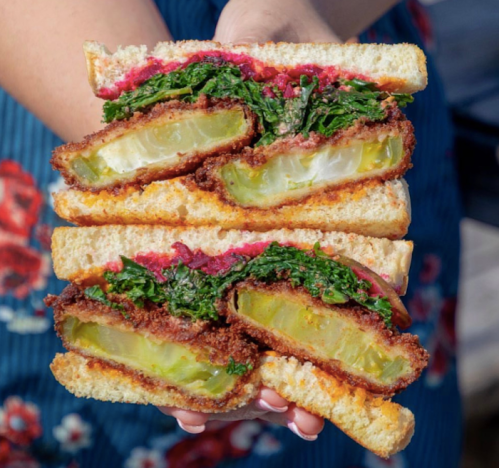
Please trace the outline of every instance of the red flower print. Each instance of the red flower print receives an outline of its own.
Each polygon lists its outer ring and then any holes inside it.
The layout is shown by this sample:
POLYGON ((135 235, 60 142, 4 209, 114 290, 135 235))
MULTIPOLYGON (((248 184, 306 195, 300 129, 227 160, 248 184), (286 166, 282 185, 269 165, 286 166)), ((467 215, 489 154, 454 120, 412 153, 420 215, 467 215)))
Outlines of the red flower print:
POLYGON ((441 271, 441 259, 437 255, 431 254, 426 254, 423 259, 423 265, 420 272, 419 279, 422 284, 430 284, 435 282, 439 276, 441 271))
POLYGON ((37 223, 40 209, 42 205, 43 201, 42 193, 37 189, 33 177, 28 173, 23 170, 22 166, 16 162, 9 160, 2 160, 0 164, 0 230, 22 237, 24 239, 28 238, 34 225, 37 223))
POLYGON ((60 425, 55 427, 53 430, 54 437, 60 442, 62 450, 72 453, 75 453, 82 449, 91 446, 91 426, 80 418, 79 414, 71 413, 63 418, 60 425))
POLYGON ((412 318, 418 321, 427 321, 439 314, 443 301, 440 288, 434 285, 430 285, 428 286, 423 286, 416 290, 412 298, 408 302, 408 308, 412 318))
POLYGON ((50 251, 51 247, 51 243, 52 229, 48 224, 38 224, 35 229, 35 238, 40 242, 42 249, 50 251))
POLYGON ((48 258, 43 255, 39 252, 29 247, 8 242, 0 243, 0 296, 4 295, 8 292, 12 292, 14 296, 20 299, 26 297, 31 289, 39 290, 44 288, 46 283, 46 279, 49 273, 50 265, 48 258))
POLYGON ((0 437, 0 468, 40 468, 40 464, 28 453, 22 450, 14 449, 10 443, 7 440, 0 437))
POLYGON ((408 3, 408 8, 411 15, 414 23, 416 27, 421 35, 426 47, 432 47, 434 43, 433 32, 432 28, 431 21, 424 7, 420 4, 418 0, 410 0, 408 3))
POLYGON ((214 424, 210 426, 202 433, 194 437, 183 439, 172 447, 167 453, 168 468, 209 468, 218 466, 221 461, 225 459, 238 458, 248 455, 252 449, 263 429, 263 425, 255 421, 240 421, 221 425, 214 424))
POLYGON ((427 384, 433 387, 440 385, 447 372, 456 353, 456 336, 455 325, 457 301, 455 297, 445 299, 442 305, 436 330, 428 347, 430 354, 430 359, 427 370, 426 379, 427 384))
POLYGON ((12 443, 19 445, 30 445, 32 441, 42 435, 42 428, 39 419, 39 410, 34 404, 28 403, 24 403, 19 397, 13 396, 6 399, 3 407, 0 411, 0 436, 2 436, 12 443))
POLYGON ((166 468, 166 463, 162 456, 160 452, 156 450, 149 450, 145 448, 141 447, 137 447, 132 450, 130 457, 126 460, 125 464, 125 468, 166 468))

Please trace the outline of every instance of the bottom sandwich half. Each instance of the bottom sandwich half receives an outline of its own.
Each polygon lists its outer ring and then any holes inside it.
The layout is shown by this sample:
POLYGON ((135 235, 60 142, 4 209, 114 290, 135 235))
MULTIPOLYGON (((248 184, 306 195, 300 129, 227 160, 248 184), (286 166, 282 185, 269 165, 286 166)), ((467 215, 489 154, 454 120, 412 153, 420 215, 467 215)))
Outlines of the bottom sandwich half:
MULTIPOLYGON (((366 391, 346 384, 319 369, 311 363, 302 364, 297 359, 270 352, 262 355, 259 366, 253 374, 253 385, 249 384, 244 388, 246 392, 240 401, 248 401, 254 394, 255 384, 261 384, 273 389, 282 396, 313 413, 327 419, 364 447, 382 457, 387 458, 405 448, 409 443, 414 433, 415 423, 413 412, 396 403, 377 397, 366 391)), ((119 369, 73 352, 57 354, 51 365, 51 369, 56 379, 72 393, 79 397, 117 402, 174 406, 181 406, 185 401, 182 395, 172 389, 166 390, 160 386, 148 384, 119 369)), ((191 409, 197 407, 187 405, 191 409)))
POLYGON ((51 368, 56 379, 75 395, 108 401, 171 406, 209 413, 229 412, 252 402, 262 385, 272 388, 283 397, 314 414, 326 418, 367 449, 385 458, 406 447, 414 431, 414 414, 389 399, 417 380, 429 359, 417 336, 397 330, 409 327, 410 319, 398 296, 405 292, 412 248, 411 242, 369 238, 357 235, 309 230, 279 230, 263 233, 212 228, 173 228, 145 226, 105 226, 99 227, 56 229, 52 240, 54 267, 58 277, 71 282, 59 296, 49 296, 45 303, 54 309, 55 329, 69 353, 56 355, 51 368))

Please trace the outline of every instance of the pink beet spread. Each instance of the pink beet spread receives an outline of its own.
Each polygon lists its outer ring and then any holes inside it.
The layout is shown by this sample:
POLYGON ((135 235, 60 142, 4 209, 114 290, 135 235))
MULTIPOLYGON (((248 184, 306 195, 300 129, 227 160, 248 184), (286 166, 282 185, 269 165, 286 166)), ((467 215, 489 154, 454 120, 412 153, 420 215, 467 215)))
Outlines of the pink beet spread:
POLYGON ((277 87, 284 92, 284 97, 293 97, 290 82, 296 83, 301 75, 318 76, 320 91, 326 85, 336 81, 340 78, 349 79, 357 78, 368 81, 374 81, 368 77, 332 66, 320 67, 314 64, 305 64, 290 68, 286 67, 277 68, 267 66, 261 61, 242 53, 234 53, 223 51, 204 51, 193 55, 183 63, 176 61, 166 63, 156 58, 149 57, 145 65, 131 69, 122 80, 118 81, 111 88, 101 88, 98 93, 99 97, 108 100, 115 100, 124 92, 135 89, 146 80, 159 73, 166 74, 180 67, 185 68, 191 63, 199 62, 208 57, 215 59, 221 59, 239 67, 245 80, 251 78, 259 82, 264 82, 277 87))
POLYGON ((222 271, 226 271, 235 263, 239 261, 239 256, 244 256, 253 258, 261 254, 269 244, 271 242, 260 242, 251 244, 247 244, 227 250, 225 253, 214 256, 210 256, 199 250, 192 251, 189 247, 180 242, 176 242, 171 246, 177 253, 173 255, 158 254, 153 252, 141 253, 137 254, 132 260, 148 269, 154 273, 157 279, 161 281, 165 279, 162 274, 162 270, 179 263, 180 261, 191 269, 200 269, 204 272, 211 275, 215 275, 222 271))

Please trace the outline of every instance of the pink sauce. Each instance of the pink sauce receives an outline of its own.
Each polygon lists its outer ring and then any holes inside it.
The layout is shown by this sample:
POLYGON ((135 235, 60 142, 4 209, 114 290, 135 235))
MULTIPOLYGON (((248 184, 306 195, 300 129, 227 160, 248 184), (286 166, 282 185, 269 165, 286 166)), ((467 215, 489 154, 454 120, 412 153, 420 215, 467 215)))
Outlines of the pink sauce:
POLYGON ((137 263, 145 267, 154 273, 157 279, 161 281, 165 280, 161 272, 172 265, 177 265, 180 261, 191 269, 199 269, 208 274, 215 275, 222 271, 226 271, 234 264, 238 262, 240 256, 244 256, 253 258, 259 255, 263 252, 270 242, 260 242, 252 244, 247 244, 227 250, 225 253, 211 257, 200 250, 193 251, 183 243, 177 242, 171 246, 176 251, 176 255, 171 255, 159 254, 152 252, 138 254, 132 259, 137 263))
POLYGON ((247 55, 223 51, 205 51, 193 55, 182 63, 177 61, 165 63, 158 59, 151 57, 147 59, 147 65, 131 69, 125 76, 123 80, 116 82, 111 88, 100 88, 98 97, 109 100, 117 99, 121 93, 135 89, 146 80, 159 73, 168 73, 180 67, 185 68, 191 63, 201 61, 209 57, 214 60, 219 59, 223 60, 239 67, 244 79, 252 78, 256 81, 267 83, 272 86, 277 86, 279 90, 283 91, 285 97, 293 97, 291 83, 297 83, 301 75, 311 76, 317 76, 319 80, 319 89, 322 90, 327 85, 341 78, 348 79, 358 78, 368 81, 374 81, 363 75, 343 70, 333 66, 325 67, 320 67, 314 64, 305 64, 290 68, 286 67, 276 68, 267 66, 261 61, 247 55))

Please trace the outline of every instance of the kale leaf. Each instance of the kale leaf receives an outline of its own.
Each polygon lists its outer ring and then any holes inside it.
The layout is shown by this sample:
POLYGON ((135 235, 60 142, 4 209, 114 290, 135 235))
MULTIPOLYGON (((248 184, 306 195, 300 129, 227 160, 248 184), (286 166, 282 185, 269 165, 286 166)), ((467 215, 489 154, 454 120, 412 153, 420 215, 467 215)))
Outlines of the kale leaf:
POLYGON ((89 298, 97 301, 103 303, 103 304, 121 312, 125 319, 131 319, 127 313, 124 309, 123 305, 109 301, 107 298, 106 294, 98 284, 93 286, 85 289, 84 294, 89 298))
MULTIPOLYGON (((302 286, 314 297, 320 298, 324 303, 331 304, 343 303, 352 300, 381 316, 388 327, 392 326, 392 306, 386 297, 370 297, 367 292, 372 286, 369 281, 358 278, 351 268, 334 260, 321 250, 317 242, 312 253, 289 246, 280 246, 277 242, 273 242, 257 257, 241 260, 217 275, 210 275, 200 270, 189 268, 181 262, 162 271, 164 281, 158 280, 153 273, 129 259, 122 257, 123 269, 120 273, 105 272, 104 276, 110 285, 108 292, 123 293, 139 307, 143 307, 145 299, 161 305, 167 303, 169 313, 175 316, 183 316, 193 319, 218 320, 215 302, 221 298, 230 286, 248 278, 252 278, 269 284, 281 280, 287 280, 293 287, 302 286)), ((104 295, 94 293, 94 298, 100 301, 107 300, 104 295)))
POLYGON ((228 375, 236 375, 241 376, 250 371, 254 368, 253 367, 251 363, 247 364, 240 363, 236 363, 232 356, 230 356, 229 359, 229 363, 226 368, 226 371, 228 375))
POLYGON ((412 96, 405 94, 392 94, 377 90, 376 85, 359 79, 345 80, 327 86, 320 90, 317 76, 311 80, 305 75, 301 75, 294 88, 296 96, 285 98, 282 91, 268 83, 257 82, 250 78, 245 80, 239 68, 221 60, 216 62, 207 61, 195 62, 166 74, 158 74, 147 80, 136 89, 123 93, 116 101, 107 101, 104 105, 104 123, 130 118, 136 111, 144 111, 159 102, 174 98, 193 103, 203 94, 210 97, 238 99, 244 102, 258 117, 262 137, 256 145, 269 144, 277 138, 302 133, 306 138, 311 130, 329 136, 339 129, 351 126, 359 117, 374 121, 382 120, 385 116, 383 101, 392 96, 402 108, 413 100, 412 96))

